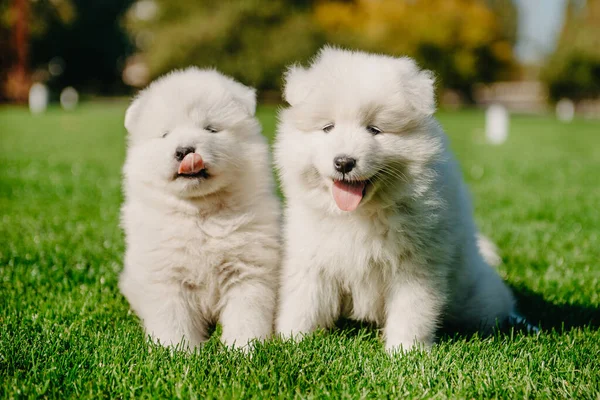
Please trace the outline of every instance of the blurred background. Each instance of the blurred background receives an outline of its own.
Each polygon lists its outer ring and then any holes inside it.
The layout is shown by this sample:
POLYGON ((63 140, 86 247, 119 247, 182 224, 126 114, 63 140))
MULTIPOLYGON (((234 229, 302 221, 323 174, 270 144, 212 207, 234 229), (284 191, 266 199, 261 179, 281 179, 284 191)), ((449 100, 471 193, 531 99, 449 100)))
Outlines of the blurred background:
POLYGON ((62 92, 67 98, 88 99, 99 96, 128 96, 158 76, 172 69, 191 65, 215 67, 258 89, 263 102, 279 103, 282 72, 289 63, 306 61, 325 43, 390 54, 413 56, 423 66, 434 71, 438 78, 438 95, 441 106, 449 108, 500 103, 511 111, 538 113, 553 110, 558 100, 565 99, 576 114, 596 118, 600 116, 600 0, 249 0, 229 1, 183 0, 3 0, 0 4, 0 102, 26 103, 33 83, 43 83, 51 101, 58 101, 62 92))

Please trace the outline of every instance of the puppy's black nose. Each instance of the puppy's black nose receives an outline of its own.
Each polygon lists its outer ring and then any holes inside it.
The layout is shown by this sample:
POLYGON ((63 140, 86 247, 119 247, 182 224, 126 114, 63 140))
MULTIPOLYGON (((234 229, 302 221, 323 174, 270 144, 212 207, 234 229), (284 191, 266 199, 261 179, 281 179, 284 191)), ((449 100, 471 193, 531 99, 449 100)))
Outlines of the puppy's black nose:
POLYGON ((349 157, 345 155, 340 155, 342 156, 336 156, 334 159, 334 166, 337 171, 340 172, 344 174, 349 172, 355 167, 356 163, 356 159, 349 157))
POLYGON ((194 147, 177 147, 175 153, 175 157, 178 161, 182 161, 184 157, 188 154, 196 152, 194 147))

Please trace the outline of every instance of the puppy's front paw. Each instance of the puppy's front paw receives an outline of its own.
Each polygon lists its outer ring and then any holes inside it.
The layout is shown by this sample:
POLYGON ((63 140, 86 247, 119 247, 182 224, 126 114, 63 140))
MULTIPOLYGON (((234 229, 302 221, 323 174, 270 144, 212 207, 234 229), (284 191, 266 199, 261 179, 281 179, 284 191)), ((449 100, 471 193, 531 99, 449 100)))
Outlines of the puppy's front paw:
POLYGON ((249 353, 254 347, 255 342, 263 340, 265 338, 257 337, 252 337, 240 332, 237 334, 223 334, 221 337, 221 342, 226 346, 232 349, 239 350, 245 353, 249 353))
POLYGON ((393 356, 398 355, 403 355, 409 352, 414 351, 428 351, 432 348, 432 343, 419 341, 415 340, 387 340, 385 347, 388 354, 393 356))
POLYGON ((170 336, 164 336, 160 337, 153 333, 147 336, 148 340, 157 345, 167 348, 173 354, 180 352, 192 353, 202 348, 204 341, 196 341, 193 343, 189 341, 186 337, 174 335, 170 336))
POLYGON ((275 330, 277 337, 285 341, 289 340, 293 340, 297 342, 301 341, 304 337, 319 328, 316 322, 298 315, 293 312, 282 312, 276 323, 275 330))

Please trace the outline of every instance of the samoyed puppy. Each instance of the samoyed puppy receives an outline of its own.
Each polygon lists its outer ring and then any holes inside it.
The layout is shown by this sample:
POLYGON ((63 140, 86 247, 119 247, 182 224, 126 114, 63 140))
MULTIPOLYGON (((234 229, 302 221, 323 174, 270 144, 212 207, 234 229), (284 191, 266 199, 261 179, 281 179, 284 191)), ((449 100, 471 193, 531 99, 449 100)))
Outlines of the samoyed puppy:
POLYGON ((190 68, 161 77, 140 93, 127 110, 124 123, 128 133, 128 146, 124 170, 122 220, 126 241, 125 265, 120 280, 120 289, 142 321, 148 334, 161 344, 193 349, 207 339, 210 325, 219 322, 222 326, 222 342, 244 348, 253 339, 263 339, 272 334, 279 263, 279 203, 274 193, 267 144, 255 115, 256 99, 253 90, 215 71, 190 68))
MULTIPOLYGON (((431 346, 437 329, 443 324, 488 332, 506 320, 513 311, 515 302, 510 291, 480 252, 469 197, 458 166, 449 150, 447 138, 434 117, 434 78, 430 72, 419 69, 413 60, 325 47, 308 68, 292 66, 286 76, 284 95, 289 107, 281 111, 275 148, 275 158, 287 203, 285 207, 285 246, 276 331, 285 337, 308 333, 319 327, 330 327, 340 315, 372 322, 383 328, 387 350, 391 352, 431 346)), ((497 258, 492 243, 484 240, 481 245, 489 259, 497 258)))

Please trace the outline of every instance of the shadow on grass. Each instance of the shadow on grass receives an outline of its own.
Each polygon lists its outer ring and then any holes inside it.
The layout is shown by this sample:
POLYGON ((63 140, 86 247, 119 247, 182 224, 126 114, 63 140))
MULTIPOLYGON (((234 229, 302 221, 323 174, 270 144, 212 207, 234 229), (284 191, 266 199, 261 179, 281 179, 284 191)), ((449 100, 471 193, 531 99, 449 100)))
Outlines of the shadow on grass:
MULTIPOLYGON (((597 330, 600 326, 600 309, 578 304, 555 304, 546 300, 540 295, 525 287, 510 286, 517 301, 517 309, 530 325, 536 326, 540 332, 550 332, 555 331, 560 333, 579 327, 587 327, 597 330)), ((438 342, 443 342, 479 336, 477 332, 466 332, 454 328, 444 327, 438 333, 438 342)), ((528 330, 522 325, 504 324, 492 334, 505 338, 512 337, 515 332, 526 335, 533 335, 537 333, 528 330)))
POLYGON ((376 324, 363 321, 358 321, 342 317, 336 322, 335 326, 332 330, 336 331, 341 335, 350 337, 358 335, 359 333, 369 339, 376 339, 379 335, 379 330, 376 324))
POLYGON ((525 287, 512 287, 513 292, 517 300, 517 307, 520 313, 527 318, 530 323, 540 327, 542 331, 550 331, 555 330, 559 332, 565 330, 577 327, 588 327, 596 329, 600 327, 600 309, 580 304, 554 304, 544 300, 542 296, 525 287))
MULTIPOLYGON (((561 332, 580 327, 600 328, 600 309, 578 304, 571 305, 565 304, 554 304, 545 300, 538 294, 525 287, 511 287, 517 300, 517 307, 519 312, 530 324, 538 327, 543 332, 550 332, 554 331, 561 332)), ((370 339, 380 338, 380 331, 375 324, 353 320, 345 318, 341 318, 332 330, 343 336, 352 337, 360 334, 370 339)), ((478 336, 477 332, 463 331, 454 327, 444 326, 437 333, 437 342, 443 342, 478 336)), ((536 334, 528 331, 524 327, 514 326, 506 324, 493 334, 503 336, 510 336, 515 332, 526 334, 536 334)))

